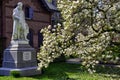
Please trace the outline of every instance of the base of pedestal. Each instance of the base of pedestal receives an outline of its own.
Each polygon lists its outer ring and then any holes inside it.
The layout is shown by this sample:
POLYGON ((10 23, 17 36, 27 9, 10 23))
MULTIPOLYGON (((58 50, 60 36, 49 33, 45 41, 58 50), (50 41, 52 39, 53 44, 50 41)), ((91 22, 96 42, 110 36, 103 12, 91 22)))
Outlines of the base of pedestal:
POLYGON ((2 67, 4 68, 0 68, 0 75, 9 76, 10 76, 10 72, 13 71, 19 71, 20 72, 20 76, 27 76, 40 75, 41 74, 41 70, 37 70, 37 67, 33 67, 21 68, 17 69, 7 68, 2 67))
POLYGON ((3 58, 2 67, 0 69, 0 75, 2 75, 9 76, 11 73, 11 71, 18 71, 20 74, 20 76, 29 76, 41 74, 41 71, 39 70, 37 70, 37 54, 34 48, 33 48, 29 45, 27 41, 12 41, 10 45, 4 50, 3 58))

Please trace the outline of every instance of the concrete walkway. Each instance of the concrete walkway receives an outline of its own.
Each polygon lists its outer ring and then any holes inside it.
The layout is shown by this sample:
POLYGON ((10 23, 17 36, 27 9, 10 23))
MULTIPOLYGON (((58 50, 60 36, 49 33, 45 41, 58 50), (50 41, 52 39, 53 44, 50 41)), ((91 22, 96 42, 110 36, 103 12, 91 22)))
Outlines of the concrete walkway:
MULTIPOLYGON (((70 58, 72 59, 68 59, 67 58, 66 63, 75 64, 80 64, 81 63, 81 59, 79 58, 70 58)), ((120 65, 107 64, 97 64, 100 65, 108 66, 120 68, 120 65)))
POLYGON ((80 58, 70 58, 72 59, 68 59, 67 58, 66 63, 76 64, 80 64, 81 60, 80 58))

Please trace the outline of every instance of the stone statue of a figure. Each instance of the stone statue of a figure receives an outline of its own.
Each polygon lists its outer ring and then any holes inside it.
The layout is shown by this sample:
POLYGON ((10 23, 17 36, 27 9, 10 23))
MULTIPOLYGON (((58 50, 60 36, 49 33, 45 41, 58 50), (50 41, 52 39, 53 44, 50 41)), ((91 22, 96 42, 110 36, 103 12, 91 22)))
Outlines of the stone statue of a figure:
POLYGON ((25 20, 25 16, 23 10, 22 9, 23 3, 22 2, 18 2, 17 6, 13 11, 13 30, 12 37, 12 41, 21 40, 28 41, 27 36, 27 35, 29 32, 29 28, 25 20))

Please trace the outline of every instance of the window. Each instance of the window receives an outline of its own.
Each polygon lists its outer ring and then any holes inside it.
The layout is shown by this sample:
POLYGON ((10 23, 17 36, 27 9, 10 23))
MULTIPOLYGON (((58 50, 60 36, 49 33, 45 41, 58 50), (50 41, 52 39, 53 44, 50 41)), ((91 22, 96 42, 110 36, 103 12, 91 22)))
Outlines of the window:
POLYGON ((29 29, 29 34, 28 32, 27 38, 29 41, 30 46, 34 47, 33 46, 33 30, 31 29, 29 29))
POLYGON ((38 35, 38 47, 39 47, 43 45, 43 35, 42 32, 41 34, 39 30, 38 35))
POLYGON ((25 18, 28 19, 32 19, 33 17, 33 9, 31 7, 27 6, 26 8, 25 6, 25 18))

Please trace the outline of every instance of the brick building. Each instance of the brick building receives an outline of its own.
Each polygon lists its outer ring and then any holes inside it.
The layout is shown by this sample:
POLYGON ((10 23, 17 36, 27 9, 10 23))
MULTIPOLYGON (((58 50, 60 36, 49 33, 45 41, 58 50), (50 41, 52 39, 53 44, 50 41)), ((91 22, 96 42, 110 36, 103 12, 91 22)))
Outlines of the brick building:
MULTIPOLYGON (((10 43, 12 34, 13 27, 13 23, 12 14, 13 10, 16 6, 18 2, 22 2, 24 6, 23 5, 23 9, 25 13, 26 21, 29 26, 30 30, 29 31, 28 38, 30 41, 29 40, 30 45, 34 47, 35 49, 39 49, 39 48, 42 43, 42 34, 40 32, 41 29, 51 24, 52 14, 53 16, 54 12, 57 12, 57 8, 51 3, 46 0, 0 0, 0 49, 1 47, 3 51, 10 43)), ((1 57, 2 55, 2 53, 0 53, 1 57)))

